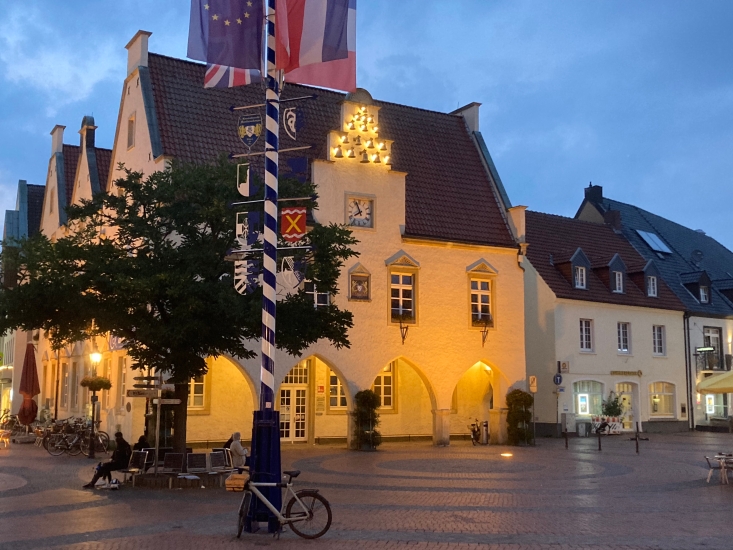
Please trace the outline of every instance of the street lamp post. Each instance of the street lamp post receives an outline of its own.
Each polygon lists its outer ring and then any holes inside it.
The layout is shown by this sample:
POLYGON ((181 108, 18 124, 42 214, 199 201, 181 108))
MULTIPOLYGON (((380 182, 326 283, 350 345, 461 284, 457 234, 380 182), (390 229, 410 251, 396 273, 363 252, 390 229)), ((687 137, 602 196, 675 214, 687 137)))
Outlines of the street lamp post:
MULTIPOLYGON (((96 458, 95 453, 96 442, 95 439, 96 404, 99 398, 96 395, 96 390, 92 390, 91 404, 92 406, 90 440, 88 457, 93 459, 96 458)), ((102 356, 97 347, 95 340, 93 346, 93 350, 90 354, 90 359, 92 366, 92 374, 96 377, 96 369, 102 358, 102 356)))

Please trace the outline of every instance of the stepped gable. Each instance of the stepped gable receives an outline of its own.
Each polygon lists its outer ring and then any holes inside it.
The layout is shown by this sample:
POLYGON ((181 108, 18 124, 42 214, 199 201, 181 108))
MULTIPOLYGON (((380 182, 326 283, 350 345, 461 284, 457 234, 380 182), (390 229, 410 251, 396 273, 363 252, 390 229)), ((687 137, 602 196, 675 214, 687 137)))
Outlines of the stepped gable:
POLYGON ((70 206, 71 201, 80 153, 80 148, 79 146, 63 144, 64 177, 65 181, 66 202, 65 206, 70 206))
POLYGON ((675 310, 684 310, 684 306, 662 279, 658 280, 658 297, 647 297, 645 290, 635 284, 627 275, 644 270, 647 262, 622 235, 617 234, 611 226, 578 220, 550 214, 526 211, 527 255, 534 267, 558 298, 563 298, 623 305, 675 310), (579 247, 588 258, 592 267, 587 274, 587 289, 576 289, 557 266, 561 263, 569 261, 579 247), (596 269, 609 263, 617 253, 628 268, 623 293, 614 293, 599 276, 596 269))
POLYGON ((712 284, 710 302, 702 305, 683 285, 680 275, 684 273, 705 271, 713 281, 733 278, 733 253, 713 238, 701 232, 689 228, 633 205, 603 197, 598 201, 591 201, 601 212, 616 211, 620 212, 624 235, 643 257, 653 259, 661 274, 681 301, 686 305, 688 310, 702 315, 733 316, 733 303, 720 290, 715 282, 712 284), (657 234, 671 250, 670 254, 659 254, 652 250, 637 232, 639 230, 657 234))
POLYGON ((97 165, 98 175, 100 187, 103 190, 107 189, 107 182, 111 168, 112 156, 112 149, 95 148, 95 152, 97 165))
POLYGON ((31 237, 40 231, 40 225, 42 216, 45 191, 45 185, 27 184, 28 194, 28 236, 31 237))
MULTIPOLYGON (((507 247, 517 246, 503 215, 478 151, 461 116, 429 111, 390 103, 374 101, 380 108, 380 137, 395 141, 391 154, 394 170, 406 172, 406 236, 507 247)), ((203 84, 205 66, 196 63, 150 53, 148 63, 163 154, 185 161, 208 161, 223 153, 245 153, 236 131, 239 114, 230 112, 228 107, 263 103, 265 93, 260 84, 224 89, 204 89, 203 84)), ((280 145, 282 149, 312 144, 311 150, 280 154, 281 175, 292 171, 292 160, 300 156, 310 159, 327 159, 326 140, 329 131, 339 129, 340 105, 346 94, 295 84, 286 84, 281 98, 286 99, 316 93, 317 99, 297 102, 304 115, 305 125, 294 141, 281 130, 280 145)), ((254 157, 252 164, 262 172, 262 157, 254 157)), ((253 152, 263 150, 264 134, 253 148, 253 152)), ((264 108, 250 110, 261 113, 264 121, 264 108)), ((281 111, 296 103, 281 105, 281 111)))

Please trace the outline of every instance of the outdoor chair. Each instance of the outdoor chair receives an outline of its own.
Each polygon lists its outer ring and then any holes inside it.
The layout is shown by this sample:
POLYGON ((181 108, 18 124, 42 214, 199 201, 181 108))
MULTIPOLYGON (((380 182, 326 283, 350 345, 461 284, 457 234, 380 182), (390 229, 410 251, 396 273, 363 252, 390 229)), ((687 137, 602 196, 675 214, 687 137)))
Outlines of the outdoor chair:
POLYGON ((231 467, 232 462, 231 461, 231 453, 229 449, 227 448, 214 448, 213 447, 212 452, 220 452, 224 454, 225 461, 227 466, 231 467))
POLYGON ((180 453, 167 452, 164 459, 162 467, 157 472, 169 476, 168 483, 169 488, 172 488, 173 477, 176 477, 182 473, 184 460, 184 455, 180 453))
POLYGON ((128 467, 126 469, 120 470, 124 475, 123 481, 126 482, 128 473, 131 477, 133 488, 135 485, 135 479, 137 475, 144 473, 148 452, 144 450, 142 451, 133 451, 128 467))
MULTIPOLYGON (((146 463, 146 470, 152 469, 156 462, 154 461, 155 454, 155 447, 141 449, 148 452, 146 463)), ((161 447, 158 451, 158 455, 157 464, 160 465, 163 463, 166 454, 173 451, 173 447, 161 447)))
POLYGON ((209 462, 209 476, 214 477, 217 481, 218 486, 221 486, 222 477, 232 473, 233 469, 226 464, 225 452, 218 451, 220 452, 213 452, 208 454, 209 462))
MULTIPOLYGON (((721 474, 721 481, 722 479, 723 472, 721 471, 726 468, 716 460, 714 458, 712 463, 709 457, 705 456, 705 461, 706 459, 709 469, 709 471, 706 482, 709 483, 711 478, 714 471, 719 471, 721 474)), ((726 474, 727 477, 727 471, 726 474)))

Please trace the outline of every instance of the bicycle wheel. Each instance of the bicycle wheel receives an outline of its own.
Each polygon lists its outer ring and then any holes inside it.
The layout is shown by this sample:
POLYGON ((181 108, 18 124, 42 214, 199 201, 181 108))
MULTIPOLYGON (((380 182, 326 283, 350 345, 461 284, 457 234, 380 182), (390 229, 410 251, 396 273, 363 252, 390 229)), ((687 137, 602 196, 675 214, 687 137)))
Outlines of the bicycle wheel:
POLYGON ((53 456, 60 456, 65 452, 66 448, 66 442, 61 434, 52 434, 49 438, 47 445, 47 451, 53 456))
POLYGON ((105 431, 96 432, 96 440, 97 438, 95 449, 96 452, 102 452, 107 453, 109 446, 109 436, 105 431))
POLYGON ((83 452, 82 451, 81 445, 84 437, 79 437, 72 441, 68 446, 67 453, 72 456, 76 456, 83 452))
POLYGON ((249 507, 251 502, 252 494, 250 491, 246 491, 243 496, 240 506, 238 514, 238 519, 237 538, 240 538, 243 531, 245 520, 248 513, 249 507))
POLYGON ((332 514, 328 501, 316 491, 308 490, 304 490, 296 493, 297 498, 293 497, 288 504, 284 516, 286 518, 294 521, 288 523, 294 532, 301 537, 307 539, 314 539, 318 538, 327 532, 332 522, 332 514))
POLYGON ((85 434, 87 435, 82 436, 78 443, 78 447, 83 454, 88 457, 90 448, 90 434, 85 434))

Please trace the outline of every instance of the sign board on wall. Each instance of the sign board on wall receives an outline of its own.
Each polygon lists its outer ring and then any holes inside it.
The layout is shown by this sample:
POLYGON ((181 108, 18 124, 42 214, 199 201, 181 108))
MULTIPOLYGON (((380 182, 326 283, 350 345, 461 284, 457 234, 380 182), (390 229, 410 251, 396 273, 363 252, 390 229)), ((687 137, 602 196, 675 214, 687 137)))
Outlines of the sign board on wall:
POLYGON ((531 393, 537 393, 537 377, 535 376, 529 376, 529 389, 531 393))

